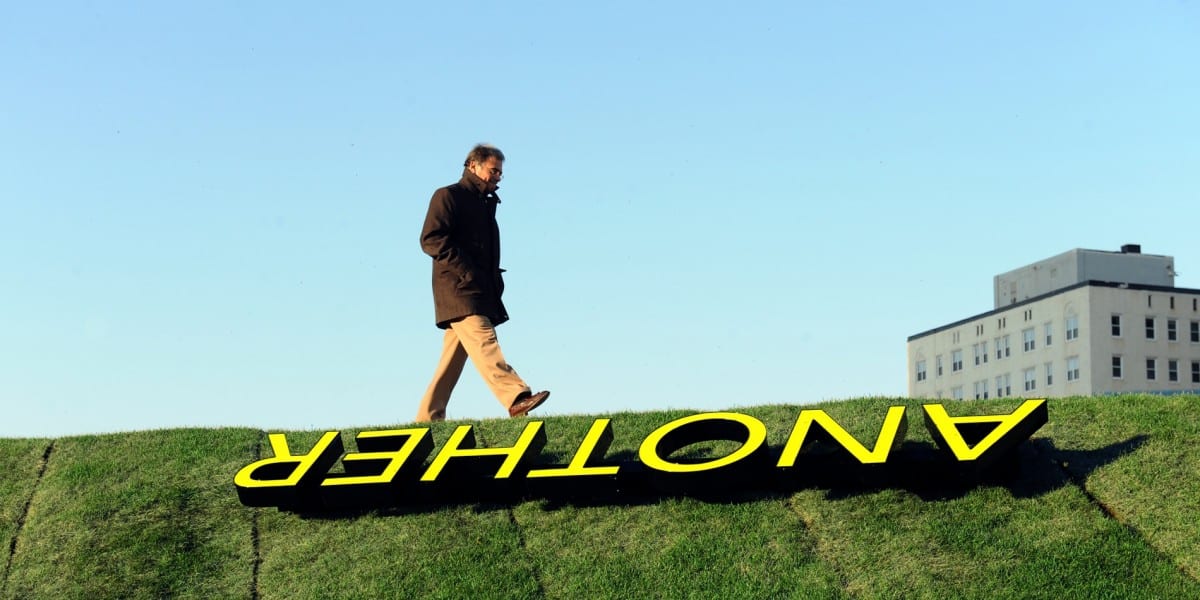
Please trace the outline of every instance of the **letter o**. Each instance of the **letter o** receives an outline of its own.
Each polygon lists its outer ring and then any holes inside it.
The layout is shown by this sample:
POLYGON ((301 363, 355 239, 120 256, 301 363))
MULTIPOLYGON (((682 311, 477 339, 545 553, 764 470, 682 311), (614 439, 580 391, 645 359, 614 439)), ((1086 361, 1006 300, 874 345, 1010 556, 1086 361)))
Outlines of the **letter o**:
POLYGON ((639 449, 639 459, 645 466, 658 471, 670 473, 694 473, 717 469, 728 466, 749 457, 761 448, 765 442, 767 433, 766 427, 761 421, 744 414, 729 412, 717 412, 693 415, 674 420, 651 432, 644 440, 639 449), (726 456, 702 463, 676 463, 665 460, 659 452, 664 440, 669 441, 667 454, 694 443, 719 439, 737 441, 734 436, 739 434, 746 436, 742 446, 726 456))

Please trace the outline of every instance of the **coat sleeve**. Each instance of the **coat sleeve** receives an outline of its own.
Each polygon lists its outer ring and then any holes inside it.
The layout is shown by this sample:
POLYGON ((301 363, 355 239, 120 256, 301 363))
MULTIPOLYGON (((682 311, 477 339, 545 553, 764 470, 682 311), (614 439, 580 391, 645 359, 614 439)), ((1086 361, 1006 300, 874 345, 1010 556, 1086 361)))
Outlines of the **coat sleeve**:
POLYGON ((422 230, 420 241, 423 252, 432 257, 438 265, 451 271, 461 280, 470 279, 475 268, 469 255, 455 245, 454 226, 454 216, 452 197, 449 191, 443 188, 436 191, 431 199, 422 230))

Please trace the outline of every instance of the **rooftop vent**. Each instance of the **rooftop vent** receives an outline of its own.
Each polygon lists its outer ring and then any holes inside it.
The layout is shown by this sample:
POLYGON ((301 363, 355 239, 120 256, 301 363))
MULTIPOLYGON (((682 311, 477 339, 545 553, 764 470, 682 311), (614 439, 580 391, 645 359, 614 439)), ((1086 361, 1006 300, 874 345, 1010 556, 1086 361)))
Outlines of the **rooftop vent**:
POLYGON ((1141 254, 1141 246, 1138 244, 1125 244, 1121 246, 1121 253, 1126 254, 1141 254))

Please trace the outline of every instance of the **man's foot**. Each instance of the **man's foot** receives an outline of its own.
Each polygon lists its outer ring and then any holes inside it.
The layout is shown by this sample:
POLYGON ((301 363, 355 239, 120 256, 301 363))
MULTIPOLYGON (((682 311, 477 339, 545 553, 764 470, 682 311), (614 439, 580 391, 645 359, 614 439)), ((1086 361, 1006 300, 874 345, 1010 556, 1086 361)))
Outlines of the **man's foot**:
POLYGON ((517 400, 508 408, 510 417, 522 417, 532 410, 536 408, 546 401, 550 394, 550 391, 542 391, 535 394, 524 393, 518 396, 517 400))

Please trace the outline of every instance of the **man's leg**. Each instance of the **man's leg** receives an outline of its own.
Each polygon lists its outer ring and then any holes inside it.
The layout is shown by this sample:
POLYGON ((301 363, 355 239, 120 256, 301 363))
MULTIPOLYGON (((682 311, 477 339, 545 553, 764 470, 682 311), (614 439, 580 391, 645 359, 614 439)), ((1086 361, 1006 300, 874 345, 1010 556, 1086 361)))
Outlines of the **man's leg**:
POLYGON ((451 328, 465 352, 470 358, 499 402, 508 409, 520 395, 530 393, 530 389, 506 361, 499 346, 494 326, 486 316, 472 315, 451 324, 451 328))
POLYGON ((446 408, 453 390, 465 365, 467 354, 453 329, 448 328, 444 333, 443 348, 433 379, 420 402, 416 418, 416 422, 444 421, 446 408))

